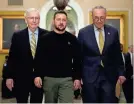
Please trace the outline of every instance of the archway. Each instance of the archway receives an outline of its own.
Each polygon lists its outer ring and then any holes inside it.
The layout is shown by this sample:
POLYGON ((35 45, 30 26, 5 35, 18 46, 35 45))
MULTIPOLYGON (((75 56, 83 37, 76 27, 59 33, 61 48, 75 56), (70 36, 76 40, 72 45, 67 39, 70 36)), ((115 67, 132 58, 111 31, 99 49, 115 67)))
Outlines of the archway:
MULTIPOLYGON (((69 5, 68 3, 69 7, 71 7, 76 14, 77 19, 76 20, 77 23, 73 23, 75 27, 76 35, 77 37, 78 30, 84 26, 84 17, 81 7, 77 4, 79 3, 75 2, 75 0, 70 0, 69 5)), ((48 13, 49 13, 51 9, 52 11, 53 6, 54 8, 53 0, 50 0, 45 4, 44 5, 41 9, 40 12, 41 17, 40 21, 41 19, 40 26, 42 28, 48 29, 46 28, 48 28, 47 25, 48 25, 46 20, 47 20, 48 13)), ((73 16, 72 17, 73 19, 73 16)))

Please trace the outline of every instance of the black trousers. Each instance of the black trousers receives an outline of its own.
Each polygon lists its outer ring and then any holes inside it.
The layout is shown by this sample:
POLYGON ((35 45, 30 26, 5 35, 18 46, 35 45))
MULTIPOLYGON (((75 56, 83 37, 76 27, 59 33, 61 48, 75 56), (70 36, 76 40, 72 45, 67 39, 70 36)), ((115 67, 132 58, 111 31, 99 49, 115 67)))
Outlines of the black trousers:
POLYGON ((15 89, 14 87, 15 91, 15 96, 18 104, 19 103, 28 103, 28 98, 30 95, 30 103, 42 103, 43 97, 43 89, 42 88, 38 88, 34 85, 33 81, 28 81, 30 82, 23 80, 23 82, 19 81, 18 80, 16 84, 15 82, 15 89))
POLYGON ((100 71, 98 76, 96 80, 92 83, 90 83, 83 79, 82 94, 83 103, 117 103, 117 100, 115 96, 115 85, 110 82, 109 81, 105 76, 104 71, 103 73, 103 68, 100 68, 100 71))
POLYGON ((133 103, 133 79, 129 79, 125 81, 123 85, 123 90, 125 97, 127 101, 127 103, 133 103))

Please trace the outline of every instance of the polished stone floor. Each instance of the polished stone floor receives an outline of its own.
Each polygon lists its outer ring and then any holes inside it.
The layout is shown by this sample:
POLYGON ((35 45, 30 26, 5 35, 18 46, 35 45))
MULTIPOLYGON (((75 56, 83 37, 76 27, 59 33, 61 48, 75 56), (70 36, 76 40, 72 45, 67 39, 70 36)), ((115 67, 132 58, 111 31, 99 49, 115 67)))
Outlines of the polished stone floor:
MULTIPOLYGON (((2 99, 0 96, 0 103, 16 103, 16 102, 15 98, 9 99, 2 99)), ((74 103, 82 103, 81 100, 82 99, 76 99, 78 100, 74 99, 74 103)), ((1 95, 1 94, 0 93, 0 95, 1 95)))
MULTIPOLYGON (((3 103, 16 103, 16 102, 15 98, 9 99, 2 99, 1 96, 1 77, 0 79, 0 104, 3 103)), ((77 99, 74 99, 74 103, 82 103, 82 102, 81 98, 77 99)), ((123 99, 120 99, 120 103, 126 103, 124 97, 120 97, 123 99)), ((43 100, 43 102, 44 102, 44 101, 43 100)))
MULTIPOLYGON (((2 99, 1 96, 1 77, 0 79, 0 104, 3 103, 16 103, 16 102, 15 98, 9 99, 2 99)), ((78 99, 74 99, 74 103, 82 103, 81 99, 80 98, 78 99)))

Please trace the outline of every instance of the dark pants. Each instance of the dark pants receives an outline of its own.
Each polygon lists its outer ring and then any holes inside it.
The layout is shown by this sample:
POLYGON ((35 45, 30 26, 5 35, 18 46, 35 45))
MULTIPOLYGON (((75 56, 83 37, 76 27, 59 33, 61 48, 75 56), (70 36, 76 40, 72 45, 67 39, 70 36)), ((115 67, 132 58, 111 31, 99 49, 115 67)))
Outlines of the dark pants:
POLYGON ((15 98, 16 96, 17 103, 27 103, 28 102, 28 98, 30 94, 30 103, 42 103, 43 95, 43 89, 38 88, 33 84, 35 83, 30 83, 34 81, 28 81, 30 82, 23 80, 23 82, 19 81, 20 82, 15 83, 15 98))
POLYGON ((111 84, 107 79, 106 77, 105 79, 105 76, 103 72, 103 67, 102 70, 101 69, 97 79, 93 83, 89 83, 83 79, 83 83, 82 92, 83 103, 116 103, 117 101, 116 97, 115 96, 115 85, 111 84))
POLYGON ((14 90, 12 91, 9 90, 6 85, 6 79, 3 79, 2 82, 2 98, 8 98, 6 99, 11 98, 15 97, 14 96, 14 90))
POLYGON ((78 96, 80 96, 81 94, 81 93, 80 89, 78 89, 74 91, 74 95, 77 100, 78 96))
POLYGON ((128 79, 130 80, 126 80, 123 85, 123 89, 125 97, 127 101, 127 103, 133 103, 133 79, 128 79))

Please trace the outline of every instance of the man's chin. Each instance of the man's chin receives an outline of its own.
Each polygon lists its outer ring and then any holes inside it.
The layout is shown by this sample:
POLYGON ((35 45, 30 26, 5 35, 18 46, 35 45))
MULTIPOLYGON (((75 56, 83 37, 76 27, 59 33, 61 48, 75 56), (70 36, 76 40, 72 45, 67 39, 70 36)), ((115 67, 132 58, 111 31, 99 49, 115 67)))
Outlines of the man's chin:
POLYGON ((100 28, 99 29, 103 27, 103 25, 96 25, 96 28, 100 28))
POLYGON ((62 32, 63 30, 64 32, 65 28, 60 29, 59 27, 57 30, 62 32))

